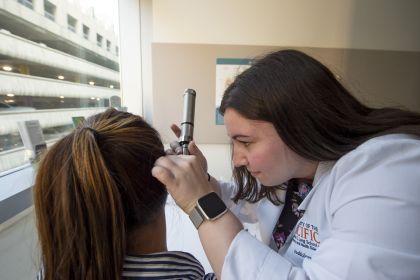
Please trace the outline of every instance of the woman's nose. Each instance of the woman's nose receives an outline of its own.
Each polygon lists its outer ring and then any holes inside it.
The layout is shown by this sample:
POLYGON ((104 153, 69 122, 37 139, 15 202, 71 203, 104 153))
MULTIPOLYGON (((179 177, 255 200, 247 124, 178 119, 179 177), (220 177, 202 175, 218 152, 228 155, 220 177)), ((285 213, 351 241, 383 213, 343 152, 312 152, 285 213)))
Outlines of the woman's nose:
POLYGON ((233 150, 233 159, 232 159, 234 167, 246 166, 248 162, 247 163, 247 159, 244 153, 238 147, 234 147, 233 150))

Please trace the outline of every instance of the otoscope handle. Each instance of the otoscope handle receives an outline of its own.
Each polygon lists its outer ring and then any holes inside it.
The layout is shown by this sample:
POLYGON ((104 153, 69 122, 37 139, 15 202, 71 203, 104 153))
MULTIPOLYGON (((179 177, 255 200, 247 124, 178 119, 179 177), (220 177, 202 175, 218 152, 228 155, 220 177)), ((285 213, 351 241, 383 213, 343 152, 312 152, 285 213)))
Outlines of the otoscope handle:
POLYGON ((195 102, 196 94, 195 90, 189 88, 184 91, 183 98, 184 99, 183 116, 181 126, 181 135, 179 141, 182 148, 182 152, 185 156, 189 154, 188 147, 189 142, 193 139, 194 122, 195 108, 195 102))

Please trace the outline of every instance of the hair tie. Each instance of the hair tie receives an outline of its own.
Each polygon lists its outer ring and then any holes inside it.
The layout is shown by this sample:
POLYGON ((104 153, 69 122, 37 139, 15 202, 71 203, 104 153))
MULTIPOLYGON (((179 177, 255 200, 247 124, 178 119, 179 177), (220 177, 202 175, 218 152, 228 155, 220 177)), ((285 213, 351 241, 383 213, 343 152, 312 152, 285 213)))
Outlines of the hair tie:
POLYGON ((96 141, 97 140, 98 140, 99 135, 98 131, 97 131, 94 129, 90 127, 85 127, 82 129, 86 129, 90 131, 93 135, 96 141))

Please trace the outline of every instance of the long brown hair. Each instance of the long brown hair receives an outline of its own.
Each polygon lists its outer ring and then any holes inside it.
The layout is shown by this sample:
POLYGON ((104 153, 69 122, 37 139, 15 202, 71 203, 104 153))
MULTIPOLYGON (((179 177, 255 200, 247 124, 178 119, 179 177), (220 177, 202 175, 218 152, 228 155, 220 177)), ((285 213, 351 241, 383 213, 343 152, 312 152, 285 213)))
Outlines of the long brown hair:
POLYGON ((71 133, 59 141, 48 151, 39 164, 34 190, 34 201, 38 232, 41 249, 44 279, 120 279, 126 245, 126 233, 129 228, 143 225, 154 221, 164 205, 167 195, 165 187, 151 175, 151 169, 156 159, 165 153, 159 134, 140 117, 113 109, 109 109, 103 113, 90 117, 71 133))
MULTIPOLYGON (((287 146, 302 157, 310 160, 319 161, 337 160, 366 141, 377 136, 393 133, 406 133, 420 136, 420 114, 396 108, 371 108, 362 104, 340 83, 329 69, 317 60, 301 52, 294 50, 282 50, 267 55, 257 61, 248 69, 241 73, 225 91, 219 110, 223 115, 227 108, 232 108, 248 119, 268 121, 273 124, 278 134, 287 146)), ((245 199, 255 202, 266 196, 271 200, 272 194, 275 189, 262 186, 258 190, 256 181, 245 168, 235 168, 234 173, 239 188, 234 200, 245 199)))

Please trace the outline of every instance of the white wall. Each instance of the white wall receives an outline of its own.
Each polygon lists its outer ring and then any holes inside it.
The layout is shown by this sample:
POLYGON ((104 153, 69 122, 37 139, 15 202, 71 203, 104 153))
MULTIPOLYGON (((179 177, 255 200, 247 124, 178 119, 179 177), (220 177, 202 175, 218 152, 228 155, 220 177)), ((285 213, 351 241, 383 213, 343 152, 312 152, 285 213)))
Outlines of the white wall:
POLYGON ((416 51, 420 50, 420 38, 419 34, 420 18, 418 14, 420 7, 420 1, 414 0, 338 0, 302 0, 298 1, 292 0, 204 0, 200 1, 192 0, 153 0, 153 42, 183 43, 257 45, 346 48, 396 50, 416 51))

